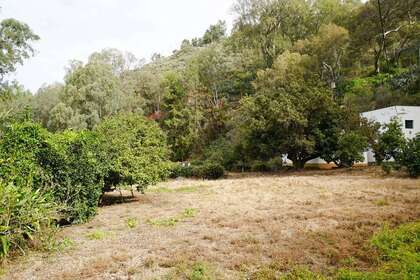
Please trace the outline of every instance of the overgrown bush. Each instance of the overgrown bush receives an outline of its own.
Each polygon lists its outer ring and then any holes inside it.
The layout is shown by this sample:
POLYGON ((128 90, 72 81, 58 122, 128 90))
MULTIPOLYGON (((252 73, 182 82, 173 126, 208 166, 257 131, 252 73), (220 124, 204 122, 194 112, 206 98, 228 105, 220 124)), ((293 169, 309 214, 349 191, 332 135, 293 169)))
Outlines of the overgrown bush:
POLYGON ((7 183, 0 180, 0 259, 6 257, 12 252, 16 250, 23 250, 31 244, 36 245, 41 240, 52 234, 52 230, 56 219, 58 206, 54 203, 51 195, 38 190, 34 191, 30 186, 24 185, 16 185, 11 182, 7 183))
POLYGON ((54 159, 57 158, 56 153, 49 143, 51 135, 44 129, 40 125, 29 122, 17 122, 7 126, 4 130, 0 139, 0 178, 6 182, 12 182, 17 186, 31 186, 35 189, 45 189, 52 185, 52 171, 47 164, 42 162, 48 158, 54 159))
POLYGON ((404 166, 407 170, 408 174, 412 177, 419 177, 420 175, 420 135, 416 135, 418 136, 413 139, 408 141, 407 145, 404 147, 402 155, 400 161, 402 166, 404 166))
POLYGON ((52 171, 55 185, 52 191, 56 200, 66 205, 63 218, 68 222, 77 223, 84 222, 96 214, 96 210, 99 202, 100 197, 104 189, 104 178, 107 173, 109 164, 107 160, 99 137, 96 133, 88 131, 83 131, 79 132, 65 132, 61 134, 56 134, 51 141, 53 147, 57 150, 58 158, 41 161, 43 165, 48 164, 56 170, 52 171))
POLYGON ((109 172, 105 179, 106 186, 106 190, 110 190, 114 187, 124 185, 136 185, 139 190, 143 190, 148 186, 156 183, 170 175, 169 150, 167 147, 165 135, 155 122, 149 120, 142 116, 134 114, 123 114, 106 120, 97 127, 96 131, 100 134, 102 141, 110 166, 109 172))
POLYGON ((387 161, 392 159, 398 161, 401 155, 403 148, 406 143, 404 135, 402 131, 401 125, 398 119, 393 119, 391 122, 383 127, 384 131, 379 137, 377 142, 373 148, 375 154, 375 158, 378 164, 382 164, 383 161, 387 161))
POLYGON ((193 173, 195 177, 203 178, 204 179, 215 180, 220 178, 224 176, 225 171, 222 165, 221 165, 217 163, 207 162, 202 163, 204 164, 198 165, 193 167, 193 173))

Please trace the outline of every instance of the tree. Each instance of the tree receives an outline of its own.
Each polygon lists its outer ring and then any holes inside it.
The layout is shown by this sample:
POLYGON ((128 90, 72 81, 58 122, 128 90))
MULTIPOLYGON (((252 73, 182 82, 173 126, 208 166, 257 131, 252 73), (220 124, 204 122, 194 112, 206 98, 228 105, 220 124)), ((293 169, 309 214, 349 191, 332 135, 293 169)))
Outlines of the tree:
POLYGON ((359 53, 372 53, 374 68, 375 72, 379 73, 388 68, 397 65, 400 57, 403 52, 414 47, 418 50, 418 39, 420 28, 418 21, 420 14, 420 9, 417 0, 396 1, 392 0, 369 0, 359 11, 352 24, 352 43, 359 53))
POLYGON ((286 52, 276 60, 273 68, 258 72, 258 77, 254 84, 256 91, 255 96, 244 98, 239 113, 242 119, 240 127, 243 141, 242 145, 250 157, 265 160, 282 155, 287 154, 297 169, 303 168, 306 162, 319 156, 321 149, 321 139, 326 137, 335 124, 337 106, 333 101, 331 91, 324 87, 320 81, 320 77, 313 70, 313 59, 309 56, 286 52))
POLYGON ((335 89, 338 82, 342 76, 342 61, 349 43, 349 33, 345 28, 332 24, 320 26, 319 33, 306 39, 299 41, 295 44, 295 49, 303 54, 308 54, 316 58, 321 77, 330 85, 332 89, 335 89))
POLYGON ((163 81, 163 86, 165 93, 163 100, 162 111, 163 109, 163 118, 160 122, 163 129, 167 134, 168 138, 168 144, 170 145, 172 152, 172 159, 175 161, 185 161, 191 156, 194 146, 198 140, 198 130, 195 113, 190 103, 185 86, 179 77, 175 74, 168 74, 163 81))
POLYGON ((34 33, 27 24, 21 22, 14 19, 5 19, 0 22, 0 83, 2 83, 5 77, 5 75, 16 70, 16 64, 23 64, 23 60, 28 58, 35 53, 31 43, 35 41, 39 40, 39 36, 34 33))
POLYGON ((383 126, 384 131, 381 133, 377 142, 374 146, 375 160, 376 158, 377 163, 381 164, 385 160, 389 160, 393 159, 398 162, 399 162, 403 149, 406 143, 405 137, 402 130, 400 121, 397 119, 393 119, 391 122, 383 126))
POLYGON ((210 25, 209 30, 208 28, 202 38, 202 43, 203 45, 207 45, 212 43, 217 42, 226 36, 227 27, 226 26, 226 22, 224 21, 219 21, 214 25, 210 25))
POLYGON ((409 175, 412 177, 419 177, 420 175, 420 135, 418 135, 412 139, 408 141, 407 145, 404 147, 402 155, 401 160, 402 165, 406 167, 409 175))
POLYGON ((168 161, 169 151, 167 147, 166 139, 165 135, 155 122, 148 120, 142 116, 134 114, 121 114, 105 120, 94 130, 101 136, 102 144, 107 155, 110 166, 109 171, 105 179, 106 186, 106 190, 120 186, 131 186, 136 185, 138 190, 142 191, 148 186, 154 184, 167 177, 169 173, 168 169, 169 165, 168 161))

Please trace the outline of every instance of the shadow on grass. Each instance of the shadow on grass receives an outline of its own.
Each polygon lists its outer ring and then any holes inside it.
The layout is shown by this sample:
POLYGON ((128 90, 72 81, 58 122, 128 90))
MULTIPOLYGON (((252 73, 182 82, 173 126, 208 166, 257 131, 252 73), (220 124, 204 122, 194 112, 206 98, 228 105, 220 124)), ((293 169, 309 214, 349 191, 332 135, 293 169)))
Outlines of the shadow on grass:
POLYGON ((141 195, 137 194, 134 194, 134 195, 130 192, 121 192, 121 193, 117 191, 118 192, 109 192, 104 194, 101 200, 100 205, 101 206, 108 206, 120 204, 124 204, 137 202, 142 201, 141 195))

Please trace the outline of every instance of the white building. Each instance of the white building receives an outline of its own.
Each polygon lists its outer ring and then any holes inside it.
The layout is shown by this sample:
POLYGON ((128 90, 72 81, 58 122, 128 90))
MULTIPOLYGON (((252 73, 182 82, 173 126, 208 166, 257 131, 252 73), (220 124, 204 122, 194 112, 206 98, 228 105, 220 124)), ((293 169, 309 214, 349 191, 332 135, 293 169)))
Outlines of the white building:
MULTIPOLYGON (((362 113, 361 116, 371 121, 379 122, 382 126, 391 122, 391 120, 395 118, 400 122, 403 132, 408 140, 409 139, 413 138, 420 133, 420 106, 394 106, 362 113)), ((358 164, 367 164, 375 162, 374 154, 371 150, 364 153, 364 161, 358 164)), ((318 158, 308 162, 308 164, 319 165, 324 165, 328 164, 322 159, 318 158)))
MULTIPOLYGON (((392 119, 396 119, 400 122, 402 130, 407 139, 411 139, 420 133, 420 106, 393 106, 385 108, 367 112, 360 114, 365 118, 371 121, 375 121, 381 124, 382 126, 389 123, 392 119)), ((366 155, 368 163, 375 162, 374 154, 369 150, 366 155)))
POLYGON ((363 117, 371 121, 375 121, 383 125, 388 124, 393 118, 398 119, 401 125, 403 131, 407 139, 411 139, 415 137, 416 134, 420 133, 420 106, 394 106, 367 112, 361 114, 363 117))

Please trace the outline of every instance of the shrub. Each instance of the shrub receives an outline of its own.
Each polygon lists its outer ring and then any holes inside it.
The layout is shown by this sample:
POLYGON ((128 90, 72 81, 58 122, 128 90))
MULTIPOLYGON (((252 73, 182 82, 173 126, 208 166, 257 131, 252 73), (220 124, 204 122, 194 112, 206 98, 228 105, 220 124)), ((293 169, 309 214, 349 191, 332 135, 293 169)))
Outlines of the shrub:
POLYGON ((179 163, 174 163, 171 165, 170 172, 170 178, 174 178, 173 179, 181 177, 188 178, 193 177, 193 167, 191 166, 183 165, 179 163))
POLYGON ((408 174, 412 177, 419 177, 420 175, 420 135, 416 135, 418 136, 413 139, 408 141, 407 145, 404 147, 403 152, 401 158, 401 165, 403 165, 407 170, 408 174))
POLYGON ((251 166, 251 171, 256 172, 269 172, 271 171, 271 167, 268 162, 258 161, 254 161, 251 166))
POLYGON ((368 142, 366 137, 357 132, 353 131, 349 131, 344 134, 339 136, 337 150, 335 155, 337 164, 342 167, 352 167, 355 162, 364 160, 363 151, 368 148, 368 142))
POLYGON ((7 182, 12 182, 17 186, 31 186, 35 189, 44 189, 52 184, 52 176, 51 171, 47 168, 43 168, 41 161, 41 157, 47 157, 56 158, 55 152, 49 143, 50 134, 44 129, 40 125, 29 122, 24 122, 20 123, 14 123, 6 127, 0 140, 0 178, 7 182))
POLYGON ((401 127, 400 123, 398 119, 394 119, 388 124, 384 126, 385 131, 380 135, 378 140, 374 147, 375 158, 379 165, 385 160, 393 159, 396 161, 398 161, 401 155, 401 153, 405 144, 405 139, 401 127))
POLYGON ((66 205, 63 218, 68 222, 75 223, 79 223, 84 222, 95 215, 99 200, 104 188, 104 178, 108 171, 108 167, 101 141, 96 133, 88 131, 83 131, 79 132, 65 132, 57 135, 51 140, 52 144, 58 152, 58 156, 50 166, 55 166, 55 170, 52 172, 55 184, 53 191, 54 196, 56 200, 66 205))
POLYGON ((53 233, 52 229, 56 218, 57 206, 53 201, 51 195, 38 190, 34 191, 30 186, 22 185, 16 185, 11 182, 7 183, 0 181, 0 258, 7 257, 11 251, 18 249, 23 250, 30 244, 37 244, 38 241, 53 233))
POLYGON ((106 120, 99 125, 96 130, 101 136, 107 159, 110 163, 109 171, 106 180, 106 190, 121 185, 136 185, 139 190, 143 190, 148 186, 156 183, 164 179, 170 175, 169 151, 167 147, 165 135, 155 122, 149 120, 142 116, 134 114, 123 114, 106 120))
POLYGON ((193 166, 193 176, 205 179, 214 180, 218 179, 224 176, 225 171, 222 165, 221 165, 217 163, 208 162, 204 162, 203 164, 195 166, 193 166))
POLYGON ((416 222, 403 225, 395 229, 391 230, 387 227, 375 234, 371 241, 372 245, 379 251, 382 264, 378 271, 365 273, 345 270, 340 271, 338 279, 412 279, 419 279, 420 275, 420 269, 419 265, 420 257, 419 245, 420 239, 420 222, 416 222))
POLYGON ((66 205, 61 211, 63 221, 74 223, 84 222, 95 214, 99 199, 102 192, 104 174, 107 169, 101 144, 97 135, 91 132, 83 131, 78 133, 74 132, 68 132, 61 134, 51 134, 37 124, 29 122, 13 123, 6 128, 0 141, 0 178, 7 182, 11 182, 17 186, 29 186, 35 191, 40 190, 44 192, 50 192, 57 203, 66 205))

